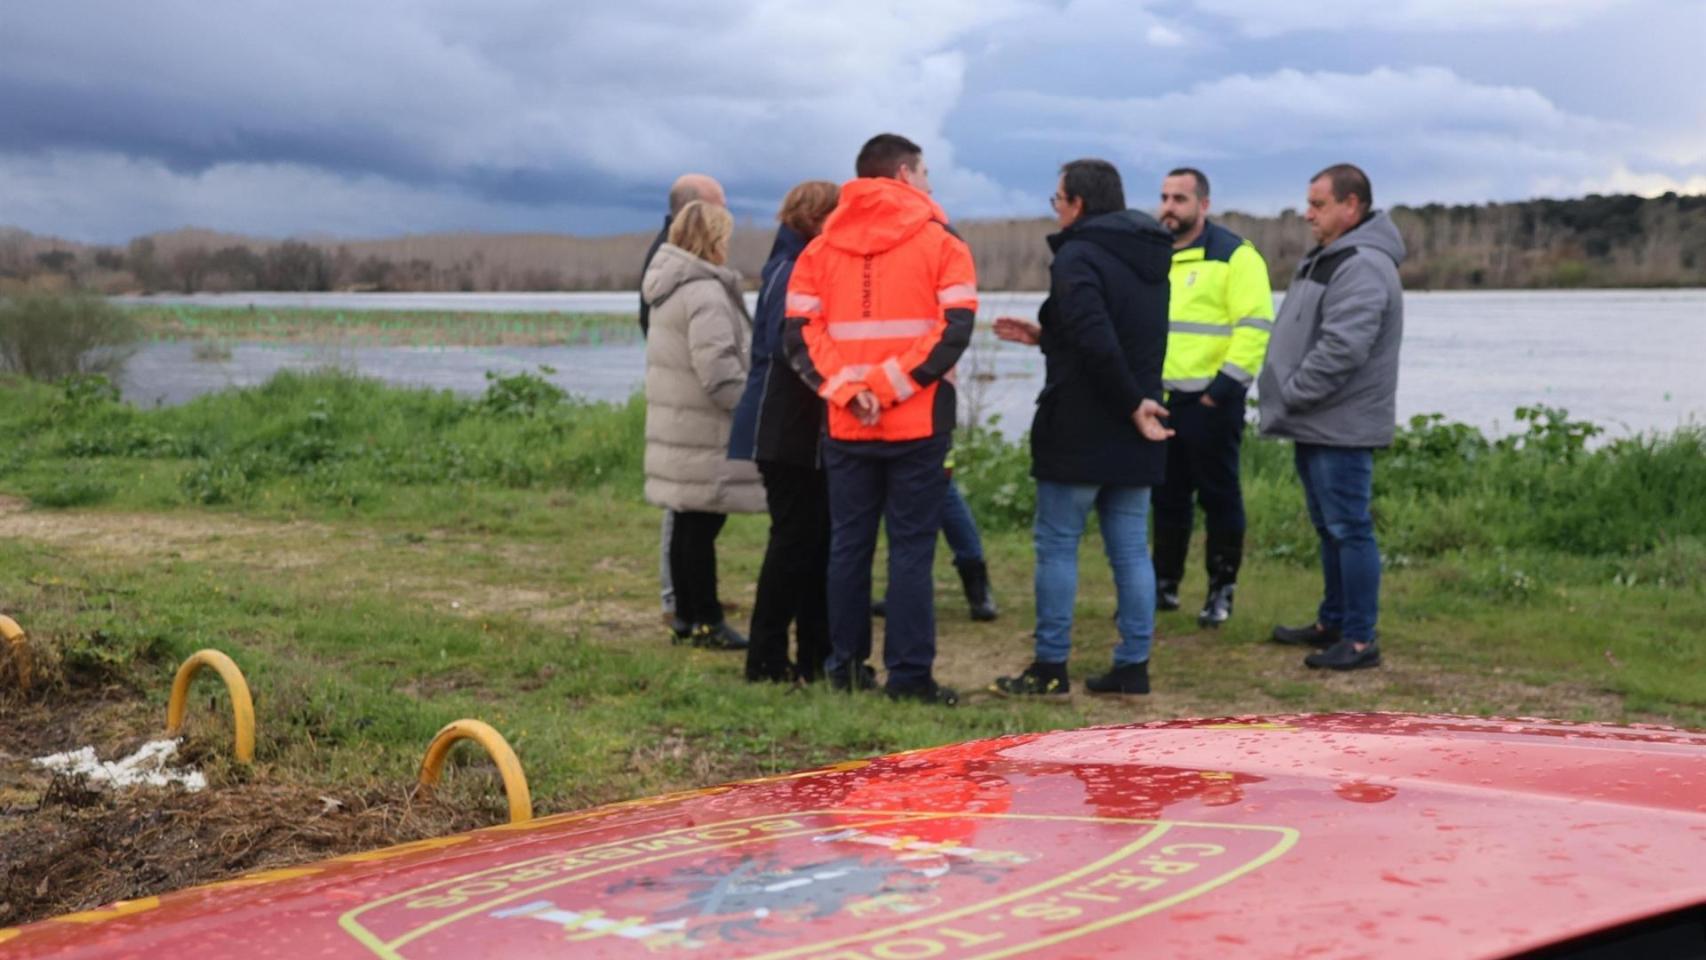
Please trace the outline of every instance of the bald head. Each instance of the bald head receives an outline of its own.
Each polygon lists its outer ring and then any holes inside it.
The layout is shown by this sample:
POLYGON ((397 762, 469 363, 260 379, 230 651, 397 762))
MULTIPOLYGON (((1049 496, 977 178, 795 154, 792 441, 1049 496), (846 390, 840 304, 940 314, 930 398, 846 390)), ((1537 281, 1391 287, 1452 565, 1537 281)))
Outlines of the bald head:
POLYGON ((713 178, 707 175, 695 173, 681 175, 673 184, 669 192, 669 209, 672 216, 677 215, 686 204, 698 200, 721 207, 726 207, 726 199, 721 185, 713 178))

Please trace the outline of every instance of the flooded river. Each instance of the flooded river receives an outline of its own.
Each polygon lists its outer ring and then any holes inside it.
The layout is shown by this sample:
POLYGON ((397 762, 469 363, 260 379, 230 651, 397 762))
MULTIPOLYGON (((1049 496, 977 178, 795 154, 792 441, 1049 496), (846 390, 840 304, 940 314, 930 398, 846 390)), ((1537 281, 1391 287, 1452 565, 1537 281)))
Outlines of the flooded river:
MULTIPOLYGON (((1534 403, 1562 407, 1619 435, 1706 422, 1706 377, 1699 373, 1698 357, 1706 356, 1706 289, 1650 291, 1525 291, 1409 293, 1398 403, 1400 417, 1431 411, 1498 433, 1510 432, 1515 407, 1534 403)), ((623 400, 642 384, 644 349, 637 337, 627 342, 555 347, 351 347, 237 343, 224 359, 199 359, 190 342, 148 344, 132 359, 122 384, 127 398, 140 405, 177 404, 209 391, 261 383, 277 371, 336 367, 398 384, 476 393, 485 390, 487 370, 508 373, 554 367, 550 379, 574 393, 595 400, 623 400)), ((309 307, 426 312, 631 313, 637 300, 633 293, 555 294, 266 294, 148 298, 148 302, 267 308, 309 307)), ((1043 370, 1037 351, 995 341, 984 329, 959 366, 964 404, 982 417, 1000 415, 1002 428, 1015 433, 1027 427, 1043 370)), ((1002 315, 1034 316, 1041 293, 989 293, 982 300, 980 323, 1002 315)))

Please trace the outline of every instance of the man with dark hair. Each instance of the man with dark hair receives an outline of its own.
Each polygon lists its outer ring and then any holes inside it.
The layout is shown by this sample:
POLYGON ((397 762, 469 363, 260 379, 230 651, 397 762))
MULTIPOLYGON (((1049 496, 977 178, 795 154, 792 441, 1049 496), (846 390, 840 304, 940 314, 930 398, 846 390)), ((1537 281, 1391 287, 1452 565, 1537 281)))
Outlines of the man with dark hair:
POLYGON ((1239 472, 1246 392, 1261 369, 1274 314, 1267 265, 1252 243, 1208 219, 1210 192, 1208 177, 1195 168, 1181 167, 1168 172, 1161 187, 1159 219, 1173 234, 1169 341, 1163 377, 1175 435, 1169 442, 1166 479, 1155 491, 1154 557, 1158 610, 1177 610, 1197 502, 1206 516, 1205 566, 1209 587, 1197 623, 1215 628, 1231 617, 1246 525, 1239 472))
MULTIPOLYGON (((640 273, 643 278, 660 247, 666 242, 673 220, 688 203, 698 200, 726 207, 724 191, 720 183, 708 175, 689 172, 676 179, 668 193, 668 210, 661 229, 646 252, 640 273)), ((669 559, 670 546, 673 538, 674 512, 665 510, 660 529, 660 596, 664 617, 668 620, 676 639, 685 639, 690 631, 690 623, 676 615, 674 590, 669 559)), ((642 295, 640 299, 638 321, 644 338, 649 330, 650 308, 642 295)))
POLYGON ((917 173, 921 162, 922 148, 903 136, 885 133, 877 135, 865 143, 856 159, 855 168, 857 177, 900 179, 903 167, 910 173, 917 173))
POLYGON ((1117 591, 1119 640, 1110 672, 1088 678, 1085 686, 1095 694, 1146 694, 1155 605, 1154 577, 1145 542, 1150 489, 1164 477, 1167 439, 1161 382, 1166 343, 1170 236, 1151 216, 1127 209, 1118 170, 1103 160, 1085 159, 1065 164, 1051 202, 1061 230, 1047 239, 1055 256, 1050 268, 1050 290, 1035 323, 1012 317, 997 318, 994 331, 1001 339, 1042 347, 1046 373, 1030 435, 1037 500, 1034 530, 1036 612, 1034 660, 1020 675, 999 677, 990 686, 994 693, 1024 696, 1063 696, 1071 692, 1067 669, 1077 585, 1077 553, 1090 509, 1095 508, 1117 591))
POLYGON ((934 679, 935 639, 932 567, 948 482, 944 463, 956 417, 954 384, 948 376, 971 338, 977 302, 975 271, 969 247, 947 227, 947 216, 933 200, 921 148, 904 137, 884 133, 866 142, 856 161, 857 178, 841 186, 839 204, 797 261, 788 285, 784 341, 789 364, 828 405, 827 436, 821 451, 828 478, 832 527, 828 579, 831 654, 825 666, 833 687, 851 689, 871 686, 871 571, 879 520, 886 520, 889 556, 884 655, 889 696, 951 706, 959 697, 934 679))
POLYGON ((1258 387, 1261 433, 1294 440, 1296 468, 1320 545, 1324 592, 1313 624, 1273 629, 1274 642, 1325 648, 1304 658, 1310 668, 1346 670, 1378 666, 1382 662, 1376 635, 1381 569, 1371 514, 1373 449, 1390 445, 1395 431, 1395 401, 1403 323, 1403 294, 1398 269, 1407 252, 1390 217, 1374 210, 1368 176, 1355 166, 1341 163, 1321 171, 1309 183, 1305 215, 1317 245, 1302 258, 1284 298, 1258 387))

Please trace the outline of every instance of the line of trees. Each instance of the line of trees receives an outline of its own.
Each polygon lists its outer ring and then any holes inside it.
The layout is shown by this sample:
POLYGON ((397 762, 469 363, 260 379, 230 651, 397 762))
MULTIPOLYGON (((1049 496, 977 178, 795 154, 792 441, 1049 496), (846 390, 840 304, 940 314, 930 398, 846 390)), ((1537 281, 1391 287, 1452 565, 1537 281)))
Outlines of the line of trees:
MULTIPOLYGON (((295 291, 558 291, 634 289, 649 234, 590 237, 543 234, 443 234, 358 242, 268 241, 189 230, 137 238, 122 248, 77 245, 12 230, 0 230, 0 287, 74 287, 104 292, 295 291)), ((1449 289, 1706 285, 1706 196, 1665 195, 1654 199, 1623 195, 1468 206, 1397 207, 1391 212, 1411 252, 1402 272, 1410 289, 1449 289)), ((958 226, 977 257, 981 286, 989 290, 1045 289, 1050 255, 1043 238, 1055 228, 1050 220, 968 221, 958 226)), ((1269 263, 1276 289, 1286 285, 1293 265, 1311 244, 1307 225, 1290 209, 1273 218, 1227 213, 1220 221, 1254 241, 1269 263)), ((749 278, 755 277, 770 246, 769 226, 746 224, 736 229, 730 261, 749 278)))

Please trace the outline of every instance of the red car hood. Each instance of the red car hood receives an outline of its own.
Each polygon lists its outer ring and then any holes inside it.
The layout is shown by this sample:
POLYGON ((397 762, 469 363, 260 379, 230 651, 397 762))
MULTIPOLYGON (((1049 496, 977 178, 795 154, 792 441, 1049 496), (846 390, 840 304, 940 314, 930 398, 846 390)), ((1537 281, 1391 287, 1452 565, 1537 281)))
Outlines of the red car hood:
POLYGON ((1337 715, 1166 722, 996 738, 600 808, 264 873, 0 932, 0 956, 198 958, 346 957, 805 958, 812 960, 1033 957, 1496 957, 1706 901, 1706 735, 1666 729, 1395 715, 1337 715))

